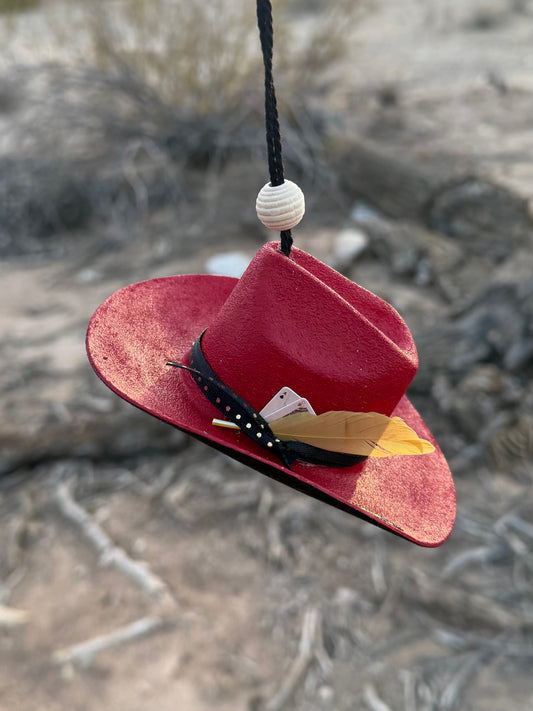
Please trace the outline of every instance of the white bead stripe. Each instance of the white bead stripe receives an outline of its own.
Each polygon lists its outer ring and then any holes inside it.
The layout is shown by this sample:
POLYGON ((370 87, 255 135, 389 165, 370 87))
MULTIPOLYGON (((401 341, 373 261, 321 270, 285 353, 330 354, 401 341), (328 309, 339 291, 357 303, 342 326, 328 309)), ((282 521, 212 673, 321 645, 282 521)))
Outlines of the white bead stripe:
POLYGON ((269 229, 279 231, 289 230, 296 226, 301 220, 305 212, 305 198, 300 188, 293 181, 285 180, 283 184, 278 186, 272 186, 268 182, 259 193, 256 202, 256 209, 259 220, 269 229))

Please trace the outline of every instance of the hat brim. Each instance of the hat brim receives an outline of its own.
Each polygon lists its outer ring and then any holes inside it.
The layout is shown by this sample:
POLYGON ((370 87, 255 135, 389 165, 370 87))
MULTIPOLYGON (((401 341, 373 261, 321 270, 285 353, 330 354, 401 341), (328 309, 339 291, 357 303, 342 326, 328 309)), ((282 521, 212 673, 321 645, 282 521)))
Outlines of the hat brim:
POLYGON ((289 471, 276 457, 241 433, 212 425, 212 419, 221 414, 199 391, 188 372, 167 366, 167 360, 182 360, 199 334, 211 324, 237 282, 234 278, 203 275, 189 275, 155 279, 127 286, 109 297, 95 312, 90 322, 87 335, 87 352, 94 370, 106 385, 125 400, 154 416, 185 431, 263 473, 372 522, 420 545, 434 547, 443 543, 452 531, 456 508, 455 491, 450 471, 443 455, 425 423, 406 397, 402 398, 392 415, 400 417, 422 437, 436 445, 432 454, 367 459, 362 465, 340 469, 295 462, 289 471))

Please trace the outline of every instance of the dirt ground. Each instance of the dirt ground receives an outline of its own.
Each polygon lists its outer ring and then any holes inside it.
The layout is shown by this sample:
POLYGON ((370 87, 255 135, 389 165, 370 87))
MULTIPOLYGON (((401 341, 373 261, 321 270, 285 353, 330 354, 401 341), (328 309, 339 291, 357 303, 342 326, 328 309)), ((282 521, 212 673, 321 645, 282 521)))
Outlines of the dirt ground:
MULTIPOLYGON (((250 258, 267 237, 254 219, 255 188, 248 193, 240 186, 262 186, 267 168, 262 157, 244 161, 238 152, 215 177, 193 166, 179 203, 152 197, 150 178, 159 168, 143 173, 151 203, 127 224, 84 209, 79 192, 67 204, 76 206, 74 225, 58 226, 10 239, 14 203, 5 185, 9 178, 20 196, 38 173, 42 191, 54 198, 60 170, 52 159, 36 166, 25 153, 21 126, 40 119, 28 97, 39 90, 40 74, 17 86, 30 59, 26 40, 15 48, 0 85, 1 155, 0 228, 0 353, 0 711, 108 711, 282 711, 529 711, 533 706, 533 255, 532 247, 533 153, 533 6, 525 2, 377 1, 353 31, 353 52, 331 71, 325 157, 313 179, 302 177, 308 204, 307 218, 294 233, 295 243, 391 302, 407 320, 419 348, 421 367, 409 395, 434 431, 450 463, 457 488, 458 519, 450 540, 440 549, 423 549, 273 482, 121 402, 99 382, 87 363, 84 346, 85 327, 94 309, 114 290, 132 282, 168 274, 204 272, 210 256, 236 250, 250 258), (360 252, 340 254, 340 233, 362 238, 360 252)), ((101 171, 102 190, 114 183, 101 171)))

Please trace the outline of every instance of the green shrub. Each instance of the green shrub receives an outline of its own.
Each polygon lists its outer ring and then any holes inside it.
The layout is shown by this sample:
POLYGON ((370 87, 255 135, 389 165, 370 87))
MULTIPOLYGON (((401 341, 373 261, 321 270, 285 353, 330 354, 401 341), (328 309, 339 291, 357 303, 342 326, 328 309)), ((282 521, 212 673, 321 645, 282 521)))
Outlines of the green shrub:
POLYGON ((0 13, 6 14, 10 14, 27 11, 36 8, 40 4, 40 0, 0 0, 0 13))
MULTIPOLYGON (((89 28, 93 61, 101 70, 134 76, 155 92, 162 102, 199 115, 235 113, 252 92, 261 90, 261 63, 254 2, 250 0, 126 0, 111 3, 100 0, 91 9, 89 28)), ((367 0, 332 0, 314 11, 322 16, 320 22, 309 22, 309 9, 301 10, 295 0, 277 0, 274 7, 276 80, 290 91, 308 91, 319 84, 323 73, 346 54, 350 38, 350 27, 357 19, 367 0)))

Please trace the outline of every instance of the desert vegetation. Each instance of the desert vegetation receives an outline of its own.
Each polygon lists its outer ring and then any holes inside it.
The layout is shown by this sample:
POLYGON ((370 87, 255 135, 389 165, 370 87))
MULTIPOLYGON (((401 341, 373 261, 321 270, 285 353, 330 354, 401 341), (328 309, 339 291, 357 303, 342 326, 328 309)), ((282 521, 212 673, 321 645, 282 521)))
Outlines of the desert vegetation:
POLYGON ((440 442, 455 476, 459 506, 455 531, 442 549, 424 550, 262 477, 120 401, 95 378, 84 356, 84 330, 95 307, 124 284, 167 274, 205 272, 213 256, 236 254, 246 261, 268 237, 254 216, 255 195, 266 179, 261 66, 253 2, 21 2, 0 2, 0 32, 5 50, 0 65, 0 266, 2 279, 0 401, 0 705, 8 711, 54 711, 59 708, 218 711, 453 711, 529 711, 531 704, 533 541, 533 362, 532 139, 531 3, 472 0, 373 2, 276 0, 276 74, 287 174, 306 191, 307 218, 295 232, 295 243, 391 302, 409 323, 419 350, 420 368, 409 394, 440 442))

